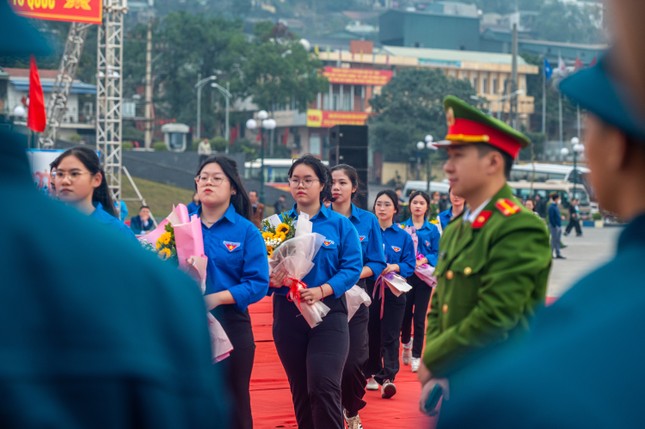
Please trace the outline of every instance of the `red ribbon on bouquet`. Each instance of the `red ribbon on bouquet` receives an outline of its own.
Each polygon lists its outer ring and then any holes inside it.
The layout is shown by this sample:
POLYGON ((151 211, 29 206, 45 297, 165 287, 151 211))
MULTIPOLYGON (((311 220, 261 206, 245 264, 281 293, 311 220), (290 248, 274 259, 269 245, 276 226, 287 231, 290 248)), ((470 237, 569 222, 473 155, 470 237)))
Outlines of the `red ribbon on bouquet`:
POLYGON ((306 284, 300 280, 291 277, 288 277, 283 281, 283 285, 289 288, 289 292, 287 295, 287 300, 294 302, 300 308, 301 299, 300 290, 308 288, 306 284))
POLYGON ((386 284, 385 286, 384 276, 388 276, 381 274, 377 279, 373 291, 373 296, 372 298, 376 299, 377 290, 379 290, 379 297, 381 301, 380 315, 380 319, 382 319, 384 314, 384 302, 385 290, 386 284))

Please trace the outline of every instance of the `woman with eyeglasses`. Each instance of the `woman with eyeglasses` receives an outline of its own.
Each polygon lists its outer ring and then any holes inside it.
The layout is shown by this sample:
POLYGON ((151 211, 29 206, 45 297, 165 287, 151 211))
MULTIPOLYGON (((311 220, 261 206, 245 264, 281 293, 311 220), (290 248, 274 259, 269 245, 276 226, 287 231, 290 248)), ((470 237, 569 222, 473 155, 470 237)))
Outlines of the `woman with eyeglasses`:
POLYGON ((99 222, 121 231, 129 237, 134 238, 133 232, 122 222, 118 219, 106 180, 104 172, 100 165, 99 157, 94 150, 84 146, 78 146, 66 150, 50 164, 54 195, 61 201, 75 207, 99 222))
POLYGON ((223 156, 213 156, 205 160, 200 166, 195 179, 197 193, 201 204, 196 212, 201 219, 205 253, 208 258, 205 300, 208 308, 225 330, 233 346, 230 356, 217 364, 226 378, 228 391, 232 394, 232 428, 253 428, 250 400, 249 386, 255 351, 255 346, 248 306, 262 299, 267 294, 269 281, 268 264, 264 242, 258 230, 250 221, 250 202, 238 173, 235 161, 223 156))
MULTIPOLYGON (((399 335, 404 315, 406 303, 406 293, 396 297, 386 285, 382 290, 373 290, 374 285, 368 282, 368 291, 373 297, 373 301, 369 309, 369 358, 365 367, 366 373, 372 375, 367 384, 367 390, 377 390, 380 384, 384 400, 390 398, 396 394, 395 377, 399 370, 399 335)), ((385 258, 387 265, 382 274, 385 275, 391 272, 407 278, 413 274, 416 264, 416 259, 412 237, 398 224, 394 223, 394 219, 399 211, 399 200, 396 193, 391 190, 383 190, 377 194, 373 209, 378 221, 382 236, 385 258)))
MULTIPOLYGON (((412 372, 417 372, 419 368, 425 332, 425 326, 429 302, 432 289, 422 280, 413 273, 408 279, 408 283, 412 286, 412 290, 407 293, 405 313, 401 329, 401 341, 403 345, 402 361, 404 365, 410 364, 412 372), (412 338, 412 323, 414 327, 414 333, 412 338)), ((428 194, 422 191, 413 191, 409 198, 409 208, 412 216, 403 222, 403 226, 414 227, 418 240, 416 266, 428 264, 434 267, 437 263, 440 233, 436 226, 427 221, 428 212, 430 207, 430 198, 428 194)))
MULTIPOLYGON (((361 244, 363 266, 358 285, 367 291, 366 281, 372 285, 386 266, 383 251, 383 244, 377 219, 374 214, 358 207, 351 201, 358 191, 359 182, 357 170, 346 164, 340 164, 331 169, 331 178, 332 210, 349 219, 358 233, 361 244)), ((350 428, 357 427, 360 422, 359 411, 367 405, 363 398, 365 394, 366 378, 363 369, 368 357, 368 332, 369 310, 362 304, 349 322, 350 347, 342 378, 342 399, 345 420, 350 428)))
POLYGON ((344 429, 341 407, 341 377, 349 347, 349 334, 345 294, 359 279, 363 265, 359 237, 351 222, 345 217, 325 207, 322 202, 329 194, 329 170, 316 157, 305 155, 295 161, 288 172, 291 193, 296 203, 291 210, 282 214, 297 217, 303 213, 308 214, 313 225, 313 231, 325 236, 325 241, 313 260, 315 266, 302 280, 308 287, 301 291, 301 302, 297 305, 311 305, 321 300, 331 309, 318 326, 311 328, 300 314, 296 304, 287 299, 288 290, 276 274, 272 274, 271 285, 276 288, 273 300, 274 317, 273 332, 276 349, 289 380, 297 423, 300 429, 344 429))

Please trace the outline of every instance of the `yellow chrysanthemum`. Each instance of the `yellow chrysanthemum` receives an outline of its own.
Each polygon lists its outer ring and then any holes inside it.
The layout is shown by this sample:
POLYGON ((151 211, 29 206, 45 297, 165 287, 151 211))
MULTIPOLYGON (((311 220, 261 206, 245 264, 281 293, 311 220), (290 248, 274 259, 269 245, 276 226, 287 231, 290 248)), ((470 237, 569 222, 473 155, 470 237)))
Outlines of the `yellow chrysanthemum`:
POLYGON ((166 248, 164 248, 159 251, 159 255, 164 259, 168 259, 171 257, 171 253, 170 249, 166 248))
POLYGON ((165 232, 159 237, 158 242, 160 242, 164 245, 166 245, 170 243, 171 239, 171 235, 169 232, 165 232))
POLYGON ((281 233, 282 233, 286 236, 290 230, 291 229, 290 226, 284 223, 280 223, 276 228, 276 234, 281 233))

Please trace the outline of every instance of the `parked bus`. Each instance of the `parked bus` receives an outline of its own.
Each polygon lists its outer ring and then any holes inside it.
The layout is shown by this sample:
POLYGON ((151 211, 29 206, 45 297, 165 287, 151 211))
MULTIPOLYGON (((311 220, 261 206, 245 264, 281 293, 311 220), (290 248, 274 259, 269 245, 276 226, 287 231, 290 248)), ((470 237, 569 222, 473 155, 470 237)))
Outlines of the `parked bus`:
POLYGON ((560 180, 551 180, 544 182, 512 181, 507 183, 513 190, 516 197, 522 201, 529 199, 534 199, 535 195, 540 195, 541 198, 548 203, 551 193, 556 192, 560 195, 560 207, 562 214, 568 218, 570 202, 573 198, 574 186, 576 196, 579 200, 579 206, 582 218, 588 218, 591 212, 597 211, 597 205, 592 209, 592 204, 590 200, 589 195, 583 185, 579 184, 575 185, 569 182, 560 180))
POLYGON ((510 181, 544 182, 551 181, 561 181, 582 184, 587 193, 591 192, 588 180, 589 169, 581 166, 576 166, 575 172, 573 166, 557 164, 535 163, 526 163, 524 164, 514 164, 511 171, 510 177, 510 181))
MULTIPOLYGON (((289 190, 288 177, 288 172, 295 159, 283 158, 264 158, 264 182, 266 185, 287 191, 289 190)), ((261 159, 255 159, 257 160, 244 162, 244 179, 251 179, 260 180, 261 165, 262 165, 261 159)), ((328 165, 328 161, 322 161, 324 165, 328 165)))
MULTIPOLYGON (((414 190, 426 192, 427 188, 427 181, 413 180, 409 180, 405 182, 402 196, 403 200, 407 202, 410 194, 414 190)), ((441 194, 448 194, 450 186, 447 181, 436 182, 435 180, 430 183, 430 193, 437 191, 441 194)))

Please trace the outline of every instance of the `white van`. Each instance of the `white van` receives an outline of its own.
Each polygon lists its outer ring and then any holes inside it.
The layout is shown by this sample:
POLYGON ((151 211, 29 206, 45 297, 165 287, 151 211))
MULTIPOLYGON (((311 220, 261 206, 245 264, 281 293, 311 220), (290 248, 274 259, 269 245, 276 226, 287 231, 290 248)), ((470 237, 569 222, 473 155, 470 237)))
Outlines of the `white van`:
MULTIPOLYGON (((427 181, 412 180, 408 180, 405 184, 403 189, 403 193, 402 197, 405 202, 407 202, 412 191, 427 191, 427 181)), ((448 181, 444 181, 440 182, 432 181, 430 184, 430 194, 437 191, 441 194, 448 194, 450 186, 448 181)))

